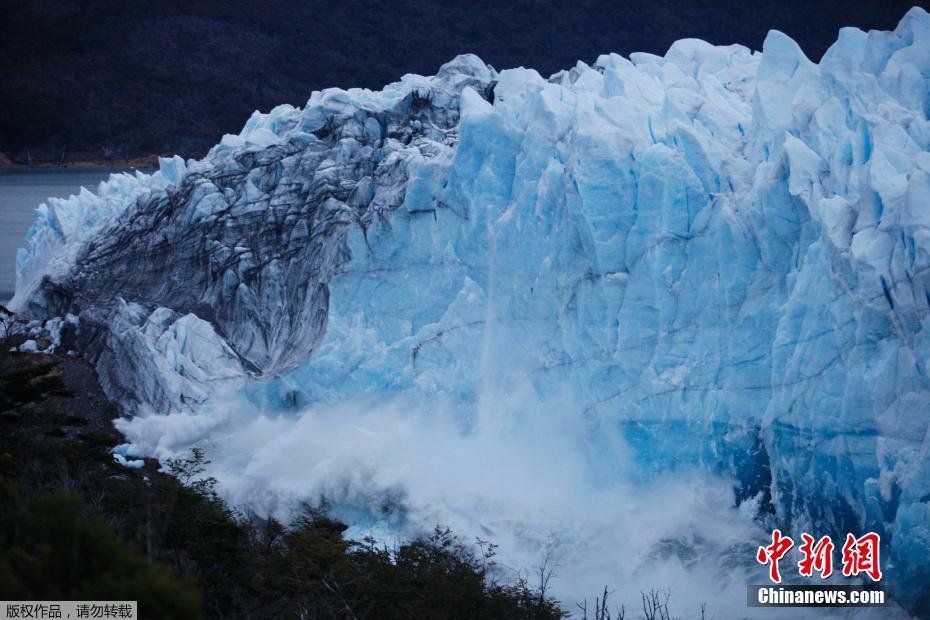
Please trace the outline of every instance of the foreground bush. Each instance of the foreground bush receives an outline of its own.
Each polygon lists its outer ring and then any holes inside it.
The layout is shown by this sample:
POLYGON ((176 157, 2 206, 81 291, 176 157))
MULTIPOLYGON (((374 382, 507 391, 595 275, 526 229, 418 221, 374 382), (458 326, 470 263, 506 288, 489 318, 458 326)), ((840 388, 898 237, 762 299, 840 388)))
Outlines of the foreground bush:
POLYGON ((200 617, 200 596, 192 580, 178 578, 166 567, 148 562, 142 555, 122 542, 113 528, 99 520, 82 515, 80 497, 65 491, 26 500, 9 481, 0 481, 0 580, 5 598, 17 600, 135 600, 143 602, 146 617, 187 619, 200 617))
POLYGON ((243 515, 230 508, 215 492, 215 480, 202 477, 206 463, 202 451, 164 464, 172 475, 160 474, 160 464, 150 460, 139 470, 115 465, 110 449, 122 440, 110 423, 115 412, 105 406, 91 369, 76 359, 0 354, 0 577, 4 598, 28 600, 138 600, 141 618, 308 619, 467 619, 542 620, 565 617, 557 603, 521 581, 497 583, 491 574, 493 547, 484 545, 480 554, 446 529, 437 529, 432 535, 389 549, 370 540, 354 541, 343 538, 347 526, 326 516, 325 511, 308 508, 290 525, 243 515))

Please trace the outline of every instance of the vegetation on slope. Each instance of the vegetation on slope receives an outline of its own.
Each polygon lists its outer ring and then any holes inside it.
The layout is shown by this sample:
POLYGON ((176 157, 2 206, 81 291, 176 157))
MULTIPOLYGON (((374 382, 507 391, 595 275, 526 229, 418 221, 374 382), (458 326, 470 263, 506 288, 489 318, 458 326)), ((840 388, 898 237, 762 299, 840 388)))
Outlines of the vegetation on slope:
POLYGON ((234 512, 215 492, 213 479, 203 479, 204 455, 200 452, 165 464, 172 475, 161 474, 154 460, 137 470, 115 465, 110 449, 121 440, 110 422, 115 412, 102 396, 91 368, 75 358, 2 352, 0 356, 0 578, 6 598, 24 600, 139 600, 142 618, 196 618, 429 619, 484 618, 547 620, 564 616, 557 603, 523 581, 501 583, 492 578, 493 546, 483 545, 479 554, 445 528, 392 549, 369 540, 355 541, 344 538, 345 525, 310 507, 290 526, 234 512))
POLYGON ((0 151, 19 164, 112 158, 123 159, 160 152, 200 156, 225 133, 238 132, 251 112, 284 103, 303 105, 313 90, 333 86, 379 88, 408 72, 431 74, 458 53, 475 53, 496 67, 530 66, 546 76, 580 61, 593 62, 600 53, 641 51, 662 54, 677 38, 698 37, 716 44, 740 43, 758 50, 769 28, 785 31, 816 61, 833 42, 840 26, 891 29, 913 4, 928 6, 927 0, 784 0, 776 4, 731 0, 677 2, 585 0, 517 0, 505 3, 482 0, 454 4, 440 0, 326 0, 245 2, 240 0, 153 0, 148 2, 99 0, 25 0, 6 4, 0 26, 0 151))

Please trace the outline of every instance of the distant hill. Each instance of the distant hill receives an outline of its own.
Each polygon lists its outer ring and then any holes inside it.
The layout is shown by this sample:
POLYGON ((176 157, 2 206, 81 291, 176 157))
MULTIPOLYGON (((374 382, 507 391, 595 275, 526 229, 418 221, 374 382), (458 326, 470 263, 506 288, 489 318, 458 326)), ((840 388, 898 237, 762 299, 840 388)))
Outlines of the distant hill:
POLYGON ((644 51, 662 54, 678 38, 697 37, 719 44, 738 42, 758 50, 768 29, 780 29, 798 41, 812 59, 819 59, 843 24, 890 30, 914 2, 895 0, 783 0, 779 2, 639 0, 617 1, 587 0, 449 1, 295 0, 150 0, 16 0, 4 3, 0 33, 0 150, 18 164, 132 157, 154 153, 202 154, 225 133, 237 131, 251 112, 286 102, 302 106, 313 90, 332 86, 377 88, 408 72, 430 74, 458 53, 474 52, 499 69, 524 65, 548 75, 579 60, 593 61, 599 53, 644 51))

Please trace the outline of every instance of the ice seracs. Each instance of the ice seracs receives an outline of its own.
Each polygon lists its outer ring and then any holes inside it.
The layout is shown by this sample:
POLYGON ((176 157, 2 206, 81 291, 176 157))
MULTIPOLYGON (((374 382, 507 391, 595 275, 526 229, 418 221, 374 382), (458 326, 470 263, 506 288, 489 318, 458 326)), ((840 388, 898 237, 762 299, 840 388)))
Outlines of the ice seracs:
MULTIPOLYGON (((43 207, 20 260, 16 307, 38 318, 80 315, 79 346, 97 365, 104 385, 136 418, 121 425, 135 443, 157 456, 188 447, 197 433, 169 433, 171 421, 210 433, 237 417, 210 418, 218 394, 249 404, 255 415, 310 417, 329 406, 371 402, 453 417, 455 432, 520 437, 513 424, 530 409, 565 424, 564 409, 585 441, 573 442, 595 487, 615 476, 613 441, 630 446, 638 476, 693 466, 736 478, 738 500, 753 497, 785 527, 837 533, 870 529, 883 534, 892 564, 885 573, 902 603, 926 610, 930 540, 930 384, 930 123, 930 15, 915 7, 892 33, 846 29, 818 64, 783 33, 770 32, 760 52, 690 40, 676 42, 664 57, 606 55, 545 79, 530 69, 493 70, 473 56, 459 56, 432 77, 408 76, 378 92, 333 89, 314 93, 304 109, 283 106, 251 118, 238 136, 226 136, 201 162, 166 160, 152 177, 116 177, 98 190, 43 207)), ((237 499, 332 495, 332 479, 307 477, 276 485, 269 452, 240 436, 226 465, 237 499)), ((430 505, 425 492, 404 494, 404 467, 348 480, 340 495, 348 506, 387 495, 413 511, 430 505)), ((435 500, 499 506, 471 488, 472 496, 435 500)))

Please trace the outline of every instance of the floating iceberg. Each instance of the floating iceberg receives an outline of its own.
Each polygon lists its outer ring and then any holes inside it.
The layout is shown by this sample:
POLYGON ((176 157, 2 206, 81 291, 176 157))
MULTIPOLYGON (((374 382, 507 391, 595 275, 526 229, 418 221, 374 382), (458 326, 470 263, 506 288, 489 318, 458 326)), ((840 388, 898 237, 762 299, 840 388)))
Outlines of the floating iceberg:
POLYGON ((76 314, 81 322, 69 345, 95 362, 106 391, 125 408, 120 427, 144 454, 163 457, 212 440, 220 487, 236 502, 269 511, 306 498, 331 500, 355 526, 392 529, 441 519, 480 533, 511 530, 519 544, 543 546, 558 529, 572 547, 612 527, 632 527, 653 556, 679 530, 677 558, 708 551, 712 535, 726 554, 759 521, 817 533, 875 530, 884 536, 888 584, 904 607, 930 614, 930 128, 930 14, 915 7, 892 33, 846 29, 817 65, 788 36, 772 31, 759 52, 687 39, 675 43, 665 56, 610 54, 545 79, 530 69, 496 71, 473 56, 459 56, 432 77, 408 75, 378 93, 360 89, 316 91, 302 110, 285 105, 251 117, 239 136, 227 135, 202 161, 163 160, 157 174, 113 177, 98 190, 43 206, 19 260, 15 308, 38 320, 76 314), (708 503, 733 514, 717 524, 707 517, 708 503), (678 508, 649 509, 675 495, 678 508), (663 479, 661 497, 644 488, 663 479))

